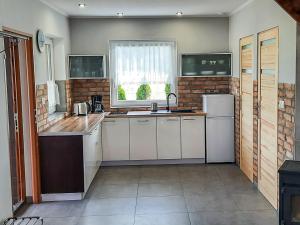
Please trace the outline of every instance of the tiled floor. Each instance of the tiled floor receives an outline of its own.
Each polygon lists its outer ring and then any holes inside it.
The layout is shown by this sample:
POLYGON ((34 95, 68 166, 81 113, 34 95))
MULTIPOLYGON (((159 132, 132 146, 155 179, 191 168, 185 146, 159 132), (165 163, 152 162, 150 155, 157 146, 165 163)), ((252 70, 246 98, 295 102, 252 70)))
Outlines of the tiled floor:
POLYGON ((29 207, 22 216, 41 216, 45 218, 46 225, 278 225, 276 212, 257 190, 245 177, 235 165, 186 165, 184 166, 152 166, 130 167, 117 167, 101 168, 84 201, 52 203, 47 203, 29 207))

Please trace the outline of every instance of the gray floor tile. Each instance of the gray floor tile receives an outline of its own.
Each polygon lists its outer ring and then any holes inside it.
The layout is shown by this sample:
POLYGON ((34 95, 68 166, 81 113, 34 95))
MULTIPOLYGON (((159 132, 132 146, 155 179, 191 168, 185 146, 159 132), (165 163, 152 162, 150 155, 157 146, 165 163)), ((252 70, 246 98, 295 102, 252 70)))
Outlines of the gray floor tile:
POLYGON ((110 198, 129 197, 136 197, 137 195, 138 184, 123 184, 113 185, 104 184, 92 188, 94 189, 88 194, 87 198, 110 198))
POLYGON ((43 218, 44 220, 44 225, 77 225, 79 218, 75 217, 66 217, 64 218, 43 218))
POLYGON ((69 201, 67 202, 55 202, 43 203, 31 206, 22 216, 30 216, 51 217, 55 218, 62 217, 76 217, 80 215, 85 207, 86 201, 69 201))
POLYGON ((130 174, 117 173, 113 174, 109 174, 103 175, 102 180, 103 178, 103 184, 110 184, 114 185, 125 184, 138 184, 139 180, 139 175, 135 174, 130 174))
POLYGON ((191 222, 191 225, 243 225, 237 222, 238 217, 236 213, 228 211, 229 212, 199 212, 191 213, 189 214, 191 222))
POLYGON ((183 192, 182 187, 180 183, 159 183, 157 184, 140 184, 138 190, 138 196, 141 197, 148 197, 167 196, 183 196, 183 192))
POLYGON ((275 210, 261 210, 259 211, 240 212, 239 214, 239 217, 238 221, 239 221, 241 225, 278 225, 279 223, 278 216, 275 210))
POLYGON ((186 209, 185 201, 183 196, 170 196, 168 197, 141 197, 137 199, 137 201, 136 214, 140 214, 165 213, 174 213, 187 212, 187 207, 186 209))
POLYGON ((260 194, 232 194, 232 198, 236 203, 239 209, 242 210, 269 210, 273 209, 273 208, 269 202, 260 194))
POLYGON ((134 215, 114 215, 112 216, 97 216, 81 217, 77 225, 133 225, 134 223, 134 215))
POLYGON ((135 218, 135 225, 190 225, 190 222, 189 217, 187 213, 179 213, 175 214, 171 213, 169 214, 156 214, 136 215, 135 218))
POLYGON ((104 199, 91 199, 87 202, 86 206, 83 211, 82 215, 85 216, 90 216, 107 215, 111 215, 126 214, 133 215, 135 211, 136 203, 136 198, 106 198, 104 199))
POLYGON ((204 194, 192 195, 185 195, 186 202, 187 206, 189 212, 206 211, 222 211, 226 210, 231 211, 235 211, 239 209, 233 199, 229 195, 225 194, 215 193, 208 194, 206 193, 202 193, 204 194))
POLYGON ((212 194, 213 193, 222 193, 226 192, 225 186, 224 185, 220 180, 210 179, 204 179, 202 180, 186 181, 182 183, 183 190, 185 195, 191 195, 204 193, 208 194, 208 193, 212 194))

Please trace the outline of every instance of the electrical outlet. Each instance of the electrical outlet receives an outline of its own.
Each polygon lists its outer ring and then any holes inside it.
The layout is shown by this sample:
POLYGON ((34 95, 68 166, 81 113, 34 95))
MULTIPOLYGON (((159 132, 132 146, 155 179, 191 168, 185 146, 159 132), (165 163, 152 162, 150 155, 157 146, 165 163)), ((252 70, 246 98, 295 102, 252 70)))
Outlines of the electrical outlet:
POLYGON ((279 103, 279 109, 285 109, 285 104, 284 100, 280 100, 279 103))
POLYGON ((41 101, 42 99, 42 104, 45 105, 46 103, 46 99, 47 98, 43 97, 42 97, 41 101))

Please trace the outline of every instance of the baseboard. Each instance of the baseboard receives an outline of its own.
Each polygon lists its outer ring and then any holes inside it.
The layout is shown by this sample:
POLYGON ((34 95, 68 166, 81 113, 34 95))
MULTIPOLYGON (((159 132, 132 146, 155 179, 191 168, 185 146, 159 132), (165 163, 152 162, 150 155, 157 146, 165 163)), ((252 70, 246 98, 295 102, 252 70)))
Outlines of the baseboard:
POLYGON ((68 201, 83 200, 84 198, 84 194, 82 193, 61 193, 57 194, 42 194, 42 202, 46 202, 61 201, 68 201))
POLYGON ((103 161, 101 165, 102 167, 111 166, 131 166, 150 165, 171 165, 190 164, 205 164, 205 159, 181 159, 179 160, 138 160, 112 161, 103 161))

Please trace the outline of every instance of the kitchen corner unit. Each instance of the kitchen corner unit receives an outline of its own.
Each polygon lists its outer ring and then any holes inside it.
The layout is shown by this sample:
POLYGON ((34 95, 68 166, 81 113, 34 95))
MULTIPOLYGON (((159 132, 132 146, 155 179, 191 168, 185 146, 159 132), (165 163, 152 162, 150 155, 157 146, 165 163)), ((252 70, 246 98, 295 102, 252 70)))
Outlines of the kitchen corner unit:
POLYGON ((40 158, 41 178, 42 201, 82 200, 83 199, 99 168, 102 161, 101 130, 101 122, 104 118, 105 114, 92 114, 84 117, 69 117, 59 122, 39 135, 40 158))

